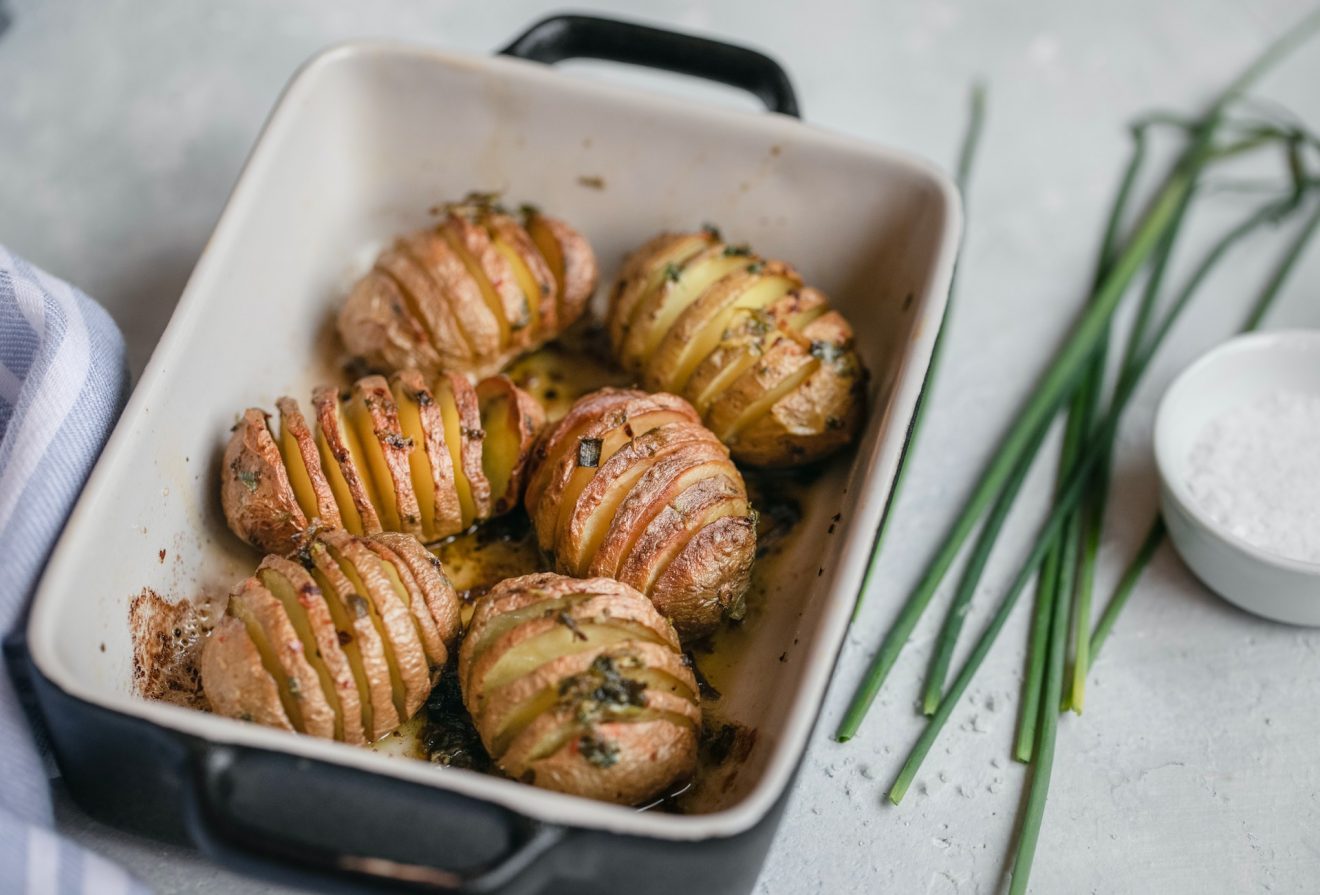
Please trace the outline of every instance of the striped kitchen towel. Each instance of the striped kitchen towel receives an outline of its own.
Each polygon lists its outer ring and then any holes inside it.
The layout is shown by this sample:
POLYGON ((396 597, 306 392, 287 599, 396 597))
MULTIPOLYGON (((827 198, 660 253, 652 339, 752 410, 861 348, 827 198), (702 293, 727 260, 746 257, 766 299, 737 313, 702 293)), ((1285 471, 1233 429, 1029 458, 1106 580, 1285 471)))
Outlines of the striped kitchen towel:
MULTIPOLYGON (((129 383, 121 335, 105 311, 83 293, 24 262, 0 244, 0 631, 7 639, 25 620, 26 608, 49 553, 128 395, 129 383)), ((119 893, 147 891, 120 868, 54 833, 48 779, 7 667, 0 675, 0 892, 56 893, 71 892, 119 893)))

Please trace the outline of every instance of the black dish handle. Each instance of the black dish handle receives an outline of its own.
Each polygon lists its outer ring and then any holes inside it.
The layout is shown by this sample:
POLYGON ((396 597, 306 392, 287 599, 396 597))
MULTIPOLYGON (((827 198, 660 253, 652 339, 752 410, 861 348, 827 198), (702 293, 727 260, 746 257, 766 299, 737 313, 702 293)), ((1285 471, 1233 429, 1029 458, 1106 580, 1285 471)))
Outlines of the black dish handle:
POLYGON ((278 752, 223 745, 202 745, 192 754, 191 779, 183 785, 185 822, 192 840, 220 865, 329 892, 377 891, 382 888, 478 895, 535 891, 550 870, 546 859, 565 836, 565 828, 532 821, 496 805, 443 790, 278 752))
POLYGON ((795 92, 786 71, 772 58, 749 48, 682 33, 629 22, 577 14, 559 14, 547 18, 533 25, 501 50, 500 54, 550 64, 573 58, 588 58, 625 63, 697 77, 744 89, 759 98, 770 111, 797 118, 801 117, 795 92))

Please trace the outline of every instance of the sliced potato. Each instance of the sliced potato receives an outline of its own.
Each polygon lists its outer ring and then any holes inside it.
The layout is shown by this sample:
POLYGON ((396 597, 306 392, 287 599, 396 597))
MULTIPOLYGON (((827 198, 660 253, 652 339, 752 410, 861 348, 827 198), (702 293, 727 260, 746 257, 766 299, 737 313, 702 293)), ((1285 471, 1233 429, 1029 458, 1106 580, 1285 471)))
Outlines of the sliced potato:
POLYGON ((357 436, 344 418, 340 393, 334 386, 320 386, 313 391, 312 403, 316 422, 316 438, 324 469, 340 510, 346 528, 353 534, 373 533, 382 530, 375 489, 366 470, 357 436))
POLYGON ((394 533, 379 533, 369 539, 389 548, 408 570, 421 589, 427 607, 443 642, 449 648, 453 647, 460 632, 460 600, 439 559, 431 553, 414 538, 394 533))
MULTIPOLYGON (((421 587, 406 564, 388 547, 375 538, 363 538, 361 545, 376 554, 380 561, 380 569, 392 587, 397 598, 407 609, 413 621, 417 637, 431 666, 437 672, 447 662, 448 650, 435 621, 430 611, 421 587)), ((433 687, 436 675, 432 674, 431 686, 433 687)))
POLYGON ((299 504, 279 449, 269 429, 266 414, 258 409, 247 409, 235 427, 223 456, 221 470, 221 500, 223 511, 231 529, 243 540, 262 549, 277 550, 295 542, 308 525, 309 521, 299 504))
POLYGON ((532 447, 545 419, 544 410, 532 397, 515 386, 509 377, 501 375, 482 380, 476 387, 482 429, 485 434, 482 453, 482 470, 489 484, 492 514, 500 515, 516 506, 521 498, 525 475, 532 447))
POLYGON ((296 400, 283 396, 276 403, 280 421, 279 446, 289 480, 305 516, 310 520, 320 520, 321 524, 332 527, 343 527, 333 492, 323 470, 314 434, 306 421, 296 400))
POLYGON ((627 370, 642 370, 667 331, 687 307, 708 289, 719 288, 720 281, 727 276, 740 281, 749 263, 749 258, 738 254, 729 254, 730 248, 715 244, 689 258, 671 275, 664 277, 650 293, 642 297, 632 313, 623 343, 616 351, 617 359, 627 370))
POLYGON ((637 398, 638 393, 632 389, 604 388, 589 393, 576 401, 562 417, 544 431, 533 451, 524 501, 530 510, 538 504, 554 472, 565 445, 576 444, 587 427, 596 424, 598 417, 614 412, 637 398))
POLYGON ((581 317, 596 289, 598 274, 597 262, 593 251, 583 236, 564 222, 532 210, 527 216, 525 224, 528 233, 548 265, 556 285, 556 330, 561 332, 581 317))
POLYGON ((230 597, 228 611, 245 624, 266 668, 275 678, 285 711, 296 730, 316 736, 330 738, 334 732, 334 712, 328 702, 319 678, 304 652, 304 644, 280 601, 273 596, 256 577, 246 579, 230 597))
MULTIPOLYGON (((489 245, 504 261, 504 267, 493 266, 502 277, 505 270, 512 276, 513 292, 503 300, 513 303, 516 299, 517 316, 510 317, 514 344, 524 347, 559 332, 556 303, 557 286, 550 268, 525 229, 510 215, 492 211, 482 217, 481 222, 489 236, 489 245)), ((501 282, 501 289, 509 285, 501 282)))
POLYGON ((311 571, 326 598, 327 606, 334 620, 340 641, 350 661, 361 694, 362 722, 368 741, 374 742, 398 727, 402 720, 395 705, 393 680, 397 673, 391 671, 382 638, 372 617, 372 605, 368 597, 358 591, 319 537, 307 547, 305 554, 313 563, 311 571))
POLYGON ((479 601, 460 653, 459 674, 464 698, 487 750, 506 774, 543 787, 629 804, 655 796, 694 772, 701 717, 696 680, 683 658, 673 629, 640 593, 610 579, 579 580, 543 573, 502 581, 479 601))
POLYGON ((864 400, 865 372, 853 349, 850 327, 819 291, 805 287, 796 272, 783 262, 763 260, 743 247, 729 247, 710 233, 660 235, 638 249, 627 261, 613 289, 607 320, 617 361, 626 368, 640 373, 645 387, 678 392, 691 401, 703 420, 731 449, 735 460, 761 466, 791 466, 819 459, 851 441, 860 427, 864 400))
POLYGON ((400 720, 409 718, 421 707, 430 690, 429 666, 412 615, 385 574, 380 558, 355 538, 338 531, 326 531, 319 538, 325 544, 358 595, 365 596, 369 616, 379 634, 390 675, 393 701, 400 720))
POLYGON ((673 279, 682 265, 694 256, 717 244, 719 239, 709 233, 703 232, 696 234, 661 234, 634 251, 626 260, 612 290, 607 324, 612 343, 617 353, 622 349, 630 328, 632 319, 641 302, 665 282, 673 279))
POLYGON ((419 535, 422 531, 420 509, 412 481, 410 459, 413 443, 401 430, 398 410, 386 380, 381 376, 369 376, 360 379, 352 386, 351 399, 346 406, 346 416, 353 428, 366 462, 366 470, 379 497, 382 528, 419 535))
POLYGON ((432 392, 419 371, 409 370, 394 374, 393 391, 399 411, 401 426, 413 443, 409 460, 426 539, 432 540, 458 533, 464 529, 462 513, 458 495, 453 457, 446 440, 444 416, 432 392))
POLYGON ((445 438, 455 471, 455 482, 462 514, 463 528, 467 528, 476 521, 490 517, 490 489, 482 468, 481 446, 484 434, 481 428, 479 404, 471 384, 463 377, 456 374, 444 374, 435 383, 434 394, 444 422, 445 438))
MULTIPOLYGON (((437 369, 471 363, 478 350, 466 332, 453 306, 475 288, 461 262, 437 235, 427 230, 401 237, 377 258, 376 267, 390 276, 397 282, 411 312, 422 324, 438 357, 437 369)), ((422 366, 419 360, 406 366, 422 366)))
POLYGON ((365 743, 362 725, 360 695, 350 662, 340 643, 336 628, 323 594, 309 573, 298 564, 276 555, 268 555, 258 568, 257 576, 275 598, 279 600, 303 643, 304 654, 317 673, 321 686, 334 713, 333 738, 352 744, 365 743))
POLYGON ((478 363, 478 359, 498 355, 502 348, 502 329, 500 321, 487 301, 482 281, 478 278, 479 270, 471 259, 449 238, 443 227, 438 231, 422 231, 402 237, 400 241, 432 279, 458 331, 469 350, 469 364, 478 363))
POLYGON ((202 685, 212 711, 220 715, 288 731, 294 730, 283 704, 275 677, 266 669, 257 646, 252 639, 244 622, 232 616, 224 616, 209 635, 202 649, 199 666, 202 685))
MULTIPOLYGON (((391 370, 409 367, 437 370, 452 364, 453 357, 442 356, 436 349, 434 337, 428 332, 419 315, 409 307, 409 299, 397 280, 384 270, 374 269, 357 282, 337 317, 337 328, 349 352, 382 369, 391 370)), ((467 353, 465 344, 461 346, 464 357, 467 353)))
POLYGON ((498 352, 505 356, 524 349, 533 341, 532 314, 528 299, 519 287, 509 258, 492 241, 490 233, 484 225, 486 216, 475 209, 450 210, 440 229, 441 234, 462 260, 470 275, 477 284, 485 305, 498 328, 498 352))

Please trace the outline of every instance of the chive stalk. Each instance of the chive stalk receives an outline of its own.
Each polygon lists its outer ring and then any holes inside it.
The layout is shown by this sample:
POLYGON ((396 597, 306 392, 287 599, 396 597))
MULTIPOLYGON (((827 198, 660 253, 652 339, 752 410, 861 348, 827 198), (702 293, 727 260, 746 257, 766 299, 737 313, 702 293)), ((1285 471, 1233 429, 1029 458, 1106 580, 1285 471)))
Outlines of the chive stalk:
MULTIPOLYGON (((909 456, 923 424, 927 399, 935 381, 943 351, 944 340, 954 301, 958 267, 955 263, 945 306, 932 348, 932 352, 904 439, 890 491, 872 545, 870 559, 856 598, 852 618, 855 622, 860 614, 864 599, 877 568, 889 522, 906 478, 909 456)), ((983 131, 986 92, 984 84, 978 83, 972 87, 968 125, 959 155, 956 173, 956 183, 963 201, 965 216, 973 160, 983 131)))

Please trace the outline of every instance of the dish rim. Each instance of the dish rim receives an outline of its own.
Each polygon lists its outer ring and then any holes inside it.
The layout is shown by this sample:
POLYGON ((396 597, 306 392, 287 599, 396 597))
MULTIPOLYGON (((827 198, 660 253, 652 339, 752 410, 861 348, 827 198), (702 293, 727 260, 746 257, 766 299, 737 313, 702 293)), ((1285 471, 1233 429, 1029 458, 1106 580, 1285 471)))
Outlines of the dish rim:
POLYGON ((944 311, 962 229, 961 201, 955 186, 943 170, 915 155, 816 127, 787 116, 696 104, 674 97, 557 73, 544 64, 513 58, 455 52, 408 41, 369 39, 340 42, 320 51, 297 68, 269 112, 175 308, 58 541, 33 598, 27 634, 32 661, 53 686, 82 701, 216 744, 242 746, 296 755, 435 787, 498 805, 520 815, 569 826, 672 840, 694 840, 734 836, 755 826, 786 791, 820 713, 869 556, 876 526, 889 496, 906 425, 913 412, 944 311), (262 167, 292 120, 288 111, 303 99, 330 68, 342 63, 368 63, 373 57, 411 57, 455 69, 483 69, 502 79, 552 81, 554 89, 590 99, 620 99, 691 119, 694 125, 735 122, 786 144, 856 153, 930 185, 943 218, 942 230, 933 241, 932 263, 886 406, 868 399, 870 413, 881 415, 872 444, 858 443, 847 481, 862 488, 854 517, 841 526, 843 536, 822 597, 816 636, 808 643, 794 701, 755 785, 736 803, 712 813, 684 815, 645 812, 548 791, 480 772, 437 768, 344 744, 264 728, 127 694, 112 700, 81 680, 59 657, 54 591, 77 559, 66 554, 75 532, 90 521, 91 509, 123 463, 132 462, 133 422, 145 414, 180 355, 193 347, 197 330, 194 321, 222 247, 262 201, 253 193, 262 167))

